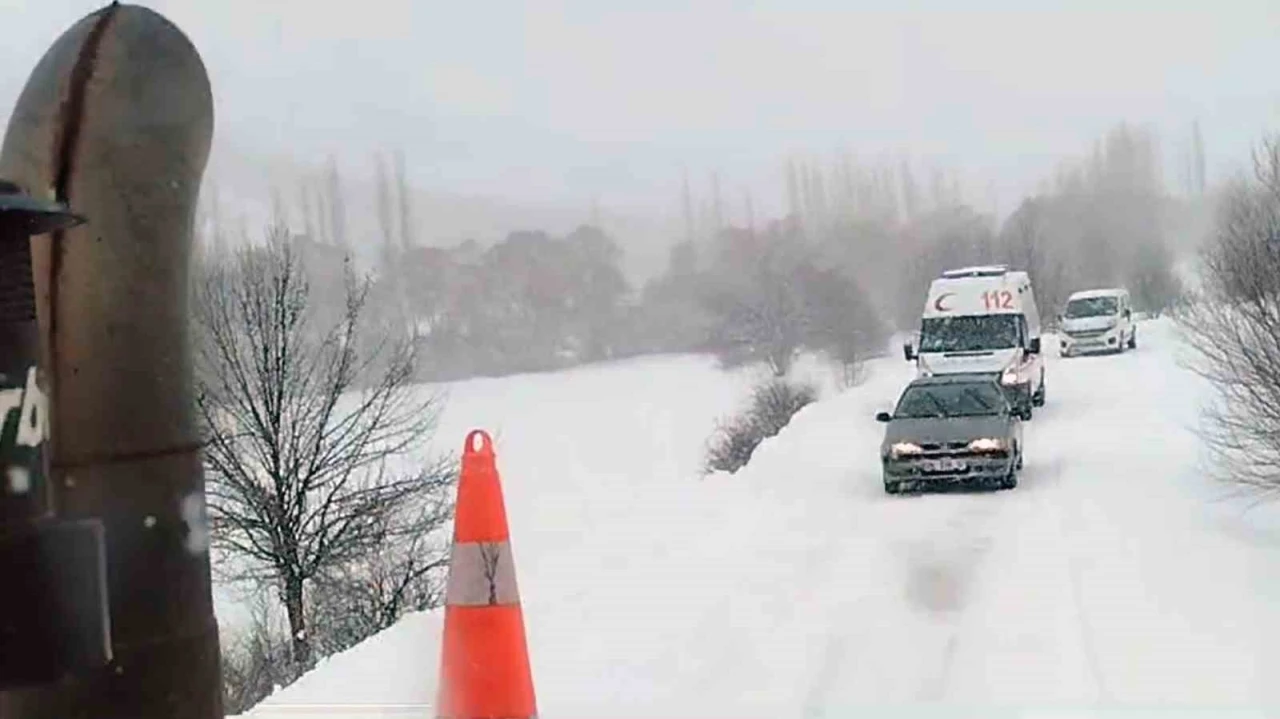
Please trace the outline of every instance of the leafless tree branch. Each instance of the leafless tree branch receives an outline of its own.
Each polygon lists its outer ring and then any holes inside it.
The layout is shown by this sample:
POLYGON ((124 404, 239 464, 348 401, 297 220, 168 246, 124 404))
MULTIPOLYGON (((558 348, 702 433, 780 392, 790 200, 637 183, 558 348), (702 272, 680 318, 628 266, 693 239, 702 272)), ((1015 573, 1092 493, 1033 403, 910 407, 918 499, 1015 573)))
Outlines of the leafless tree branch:
MULTIPOLYGON (((448 497, 454 475, 452 458, 428 460, 427 465, 409 469, 405 455, 421 447, 433 432, 442 400, 412 385, 414 351, 409 342, 365 331, 370 283, 342 264, 344 296, 336 301, 313 290, 303 257, 284 226, 272 227, 265 245, 244 247, 228 257, 203 265, 197 291, 199 407, 207 432, 205 456, 210 514, 215 544, 240 568, 239 577, 258 581, 267 576, 279 589, 290 625, 293 660, 304 666, 312 660, 314 627, 309 626, 306 588, 323 574, 356 576, 371 556, 388 556, 397 545, 411 546, 423 554, 379 567, 388 577, 376 581, 413 583, 440 563, 441 548, 429 546, 429 538, 449 519, 448 497)), ((393 602, 390 611, 397 617, 401 603, 393 602)))
POLYGON ((1212 385, 1217 394, 1205 409, 1203 431, 1207 446, 1216 455, 1220 477, 1268 496, 1280 489, 1280 138, 1268 138, 1255 153, 1253 177, 1236 179, 1222 196, 1214 236, 1202 253, 1202 285, 1198 296, 1178 313, 1177 318, 1192 353, 1187 365, 1212 385))

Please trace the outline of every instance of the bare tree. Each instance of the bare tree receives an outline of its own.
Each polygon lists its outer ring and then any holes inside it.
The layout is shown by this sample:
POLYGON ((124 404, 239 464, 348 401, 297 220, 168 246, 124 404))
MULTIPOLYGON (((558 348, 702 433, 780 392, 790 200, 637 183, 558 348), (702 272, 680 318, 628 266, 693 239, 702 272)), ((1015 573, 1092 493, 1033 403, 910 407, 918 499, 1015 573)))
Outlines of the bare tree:
POLYGON ((1066 269, 1062 254, 1062 248, 1055 248, 1052 243, 1048 203, 1040 198, 1027 198, 1006 221, 998 238, 998 250, 1001 258, 1015 268, 1027 271, 1034 282, 1037 301, 1047 315, 1052 317, 1063 304, 1070 291, 1065 278, 1066 269))
POLYGON ((803 218, 804 212, 802 200, 799 176, 799 172, 795 158, 788 158, 786 172, 786 182, 788 209, 789 213, 798 218, 803 218))
POLYGON ((920 191, 910 164, 904 156, 900 164, 900 175, 905 218, 910 221, 916 218, 920 212, 921 208, 920 191))
POLYGON ((822 221, 821 206, 821 171, 817 164, 815 159, 806 159, 801 166, 801 184, 804 210, 805 226, 807 231, 816 226, 820 226, 822 221))
POLYGON ((687 169, 683 171, 682 180, 682 209, 684 224, 685 235, 684 242, 692 243, 696 241, 693 202, 688 177, 687 169))
POLYGON ((224 705, 229 717, 243 714, 267 696, 277 687, 288 685, 299 677, 299 668, 290 659, 290 644, 284 630, 274 621, 271 607, 260 593, 250 599, 251 617, 247 625, 224 636, 223 641, 221 671, 224 705))
POLYGON ((701 276, 702 303, 713 319, 709 344, 726 367, 761 361, 778 377, 786 376, 797 354, 803 349, 827 352, 853 370, 864 354, 879 339, 884 330, 865 296, 854 280, 831 267, 823 267, 819 251, 802 243, 799 227, 774 225, 759 234, 737 229, 727 230, 707 271, 701 276))
POLYGON ((708 473, 718 471, 733 473, 748 463, 755 450, 764 439, 775 436, 786 427, 797 412, 817 400, 817 390, 811 385, 774 378, 753 388, 750 404, 735 416, 721 422, 708 442, 706 463, 703 469, 708 473))
POLYGON ((815 209, 815 222, 821 232, 826 232, 830 219, 830 205, 825 176, 820 163, 815 162, 812 171, 812 199, 815 209))
POLYGON ((822 351, 841 365, 842 373, 841 381, 847 388, 860 382, 864 360, 869 352, 886 338, 887 332, 861 287, 849 277, 834 268, 819 267, 806 263, 797 267, 796 280, 803 289, 804 317, 803 325, 805 332, 802 344, 809 349, 822 351))
POLYGON ((336 245, 344 249, 349 249, 347 235, 346 200, 336 159, 330 156, 326 178, 328 200, 327 207, 330 213, 329 222, 330 240, 336 245))
POLYGON ((271 217, 271 224, 288 225, 288 214, 279 187, 273 183, 270 189, 271 217))
POLYGON ((806 329, 805 302, 794 268, 794 262, 779 243, 771 243, 762 254, 753 257, 742 275, 726 272, 715 279, 704 300, 715 319, 712 341, 725 367, 759 361, 764 361, 778 378, 786 375, 797 353, 803 345, 806 329))
POLYGON ((1203 251, 1200 296, 1178 313, 1177 320, 1195 354, 1189 365, 1214 386, 1218 399, 1206 411, 1205 437, 1226 479, 1263 492, 1265 497, 1280 489, 1280 245, 1280 136, 1266 139, 1254 159, 1254 177, 1234 183, 1226 192, 1219 211, 1214 235, 1203 251))
POLYGON ((301 214, 303 222, 304 235, 313 240, 319 240, 315 233, 315 227, 312 214, 312 203, 310 189, 308 183, 304 180, 299 185, 299 194, 301 214))
POLYGON ((383 248, 387 256, 385 260, 390 261, 394 258, 390 256, 397 247, 396 231, 392 207, 391 188, 385 161, 381 153, 376 153, 374 157, 375 169, 375 195, 379 225, 383 235, 383 248))
POLYGON ((316 177, 310 177, 303 183, 309 187, 308 193, 314 193, 314 199, 313 208, 315 212, 316 226, 316 233, 315 240, 320 243, 333 244, 333 229, 331 225, 332 213, 330 209, 332 201, 323 183, 316 177))
MULTIPOLYGON (((309 605, 310 625, 323 628, 315 637, 319 654, 328 655, 345 650, 393 624, 406 612, 427 610, 439 606, 443 599, 443 577, 448 561, 445 538, 426 532, 401 532, 397 542, 384 542, 372 549, 359 565, 346 564, 324 571, 314 581, 313 598, 309 605)), ((438 499, 420 506, 418 524, 425 527, 438 525, 447 515, 448 505, 438 499)))
POLYGON ((884 221, 891 223, 898 223, 901 218, 900 204, 892 167, 882 167, 876 173, 877 177, 876 182, 880 205, 879 212, 883 213, 884 221))
MULTIPOLYGON (((304 668, 313 661, 313 627, 308 626, 308 585, 326 573, 357 572, 378 552, 432 535, 448 517, 446 498, 454 476, 452 459, 437 459, 415 467, 396 461, 431 437, 441 400, 412 386, 413 346, 396 338, 369 342, 364 321, 369 280, 358 280, 347 265, 345 297, 335 312, 325 312, 309 286, 301 259, 286 229, 277 226, 264 246, 244 246, 227 262, 205 266, 196 291, 199 406, 208 436, 205 456, 211 524, 216 545, 240 568, 237 578, 268 582, 276 587, 289 623, 292 662, 304 668)), ((396 570, 415 574, 421 566, 401 564, 396 570)))
POLYGON ((1127 281, 1132 293, 1135 309, 1153 317, 1159 317, 1166 311, 1179 305, 1184 295, 1182 283, 1174 270, 1173 253, 1162 237, 1138 245, 1133 251, 1127 281))
POLYGON ((848 151, 841 151, 840 156, 842 208, 845 215, 849 218, 855 217, 860 210, 853 160, 848 151))
POLYGON ((949 195, 945 171, 942 167, 936 165, 932 168, 931 177, 931 183, 930 187, 932 203, 935 210, 949 207, 952 203, 952 199, 949 195))
POLYGON ((1206 187, 1206 163, 1205 150, 1203 138, 1198 120, 1193 123, 1192 136, 1192 187, 1195 195, 1199 196, 1204 194, 1206 187))
POLYGON ((719 174, 716 170, 711 173, 711 191, 712 195, 711 202, 712 206, 711 217, 712 235, 717 234, 724 228, 724 217, 719 174))
POLYGON ((415 221, 410 187, 407 179, 404 154, 403 150, 397 150, 394 155, 395 186, 398 203, 399 224, 401 243, 406 248, 412 247, 416 244, 415 221))

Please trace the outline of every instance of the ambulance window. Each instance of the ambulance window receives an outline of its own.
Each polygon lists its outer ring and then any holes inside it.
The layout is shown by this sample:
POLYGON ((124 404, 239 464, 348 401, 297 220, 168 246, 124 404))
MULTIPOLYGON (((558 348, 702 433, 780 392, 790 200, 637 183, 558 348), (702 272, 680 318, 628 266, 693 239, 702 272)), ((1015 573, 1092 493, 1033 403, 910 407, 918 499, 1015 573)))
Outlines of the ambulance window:
POLYGON ((918 350, 925 353, 936 352, 961 352, 990 351, 1015 348, 1026 333, 1025 317, 1010 313, 999 314, 924 318, 918 350))

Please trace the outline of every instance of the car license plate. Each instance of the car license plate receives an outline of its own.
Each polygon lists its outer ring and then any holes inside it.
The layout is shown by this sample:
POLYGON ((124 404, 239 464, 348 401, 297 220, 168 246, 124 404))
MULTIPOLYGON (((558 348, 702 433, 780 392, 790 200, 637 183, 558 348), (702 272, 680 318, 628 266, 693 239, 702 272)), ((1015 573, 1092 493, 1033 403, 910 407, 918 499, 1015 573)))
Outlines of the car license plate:
POLYGON ((953 472, 964 471, 967 465, 962 461, 951 459, 937 459, 935 460, 925 460, 924 465, 924 469, 928 471, 941 472, 953 472))

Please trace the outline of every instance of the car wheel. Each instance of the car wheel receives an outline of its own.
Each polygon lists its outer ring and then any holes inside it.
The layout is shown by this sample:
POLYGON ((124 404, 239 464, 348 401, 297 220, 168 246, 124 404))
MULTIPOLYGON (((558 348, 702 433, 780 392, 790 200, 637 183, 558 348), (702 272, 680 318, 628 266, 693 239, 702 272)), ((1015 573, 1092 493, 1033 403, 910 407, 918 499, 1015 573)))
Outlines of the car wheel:
POLYGON ((1015 467, 1012 467, 1002 481, 1001 486, 1004 489, 1013 489, 1017 487, 1018 483, 1018 472, 1016 464, 1015 467))
POLYGON ((1136 327, 1131 334, 1128 345, 1129 349, 1133 350, 1137 350, 1136 327))
POLYGON ((901 493, 901 484, 897 482, 890 482, 886 481, 884 484, 885 491, 887 494, 896 495, 901 493))
POLYGON ((1043 407, 1046 402, 1046 386, 1042 374, 1039 388, 1032 398, 1032 405, 1039 407, 1043 407))
POLYGON ((1021 470, 1024 465, 1024 455, 1021 447, 1017 446, 1015 449, 1016 453, 1016 457, 1015 470, 1021 470))

